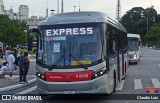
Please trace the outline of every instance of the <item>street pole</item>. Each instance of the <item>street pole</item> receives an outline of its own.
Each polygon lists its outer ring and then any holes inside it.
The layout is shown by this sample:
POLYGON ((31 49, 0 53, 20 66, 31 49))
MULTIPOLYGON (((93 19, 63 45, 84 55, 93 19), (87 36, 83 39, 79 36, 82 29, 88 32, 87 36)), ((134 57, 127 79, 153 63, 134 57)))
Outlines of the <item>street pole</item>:
POLYGON ((51 15, 53 15, 55 10, 51 9, 53 10, 49 10, 51 11, 51 15))
POLYGON ((74 6, 74 13, 75 11, 77 6, 74 5, 73 8, 74 6))
POLYGON ((62 0, 61 5, 61 13, 65 12, 64 11, 64 7, 63 0, 62 0))
POLYGON ((149 19, 148 15, 149 17, 148 12, 147 10, 147 35, 148 33, 148 25, 149 24, 148 21, 149 23, 148 19, 149 19))
POLYGON ((80 6, 80 0, 79 3, 79 13, 81 11, 80 6))
POLYGON ((57 15, 59 12, 59 0, 57 0, 57 15))

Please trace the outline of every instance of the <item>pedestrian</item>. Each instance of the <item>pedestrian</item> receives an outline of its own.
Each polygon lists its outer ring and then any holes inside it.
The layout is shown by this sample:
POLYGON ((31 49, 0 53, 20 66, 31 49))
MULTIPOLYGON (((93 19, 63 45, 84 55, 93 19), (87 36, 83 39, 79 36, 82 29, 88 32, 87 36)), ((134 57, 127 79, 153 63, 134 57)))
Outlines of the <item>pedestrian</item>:
POLYGON ((16 48, 14 48, 13 51, 14 51, 15 63, 17 66, 18 64, 18 57, 17 56, 18 52, 16 48))
POLYGON ((3 51, 1 47, 0 48, 0 56, 3 60, 3 51))
POLYGON ((24 57, 23 52, 20 52, 20 56, 18 58, 20 59, 18 59, 19 73, 19 84, 23 84, 24 82, 23 81, 24 67, 24 57))
POLYGON ((11 72, 10 76, 12 77, 12 72, 16 69, 15 58, 13 55, 15 53, 12 51, 10 51, 7 59, 8 67, 9 68, 11 72))
POLYGON ((7 59, 10 53, 11 52, 9 47, 7 47, 5 53, 5 58, 7 62, 7 59))
MULTIPOLYGON (((1 67, 0 70, 0 78, 2 78, 6 75, 9 75, 11 77, 11 73, 12 74, 9 68, 7 63, 5 62, 4 62, 1 67)), ((11 79, 12 79, 13 78, 11 78, 11 79)))
POLYGON ((28 58, 28 52, 24 52, 24 70, 23 77, 23 81, 25 84, 29 84, 28 83, 26 79, 28 72, 30 64, 30 62, 28 58))
POLYGON ((17 56, 18 52, 16 48, 13 49, 14 53, 14 57, 17 58, 17 56))

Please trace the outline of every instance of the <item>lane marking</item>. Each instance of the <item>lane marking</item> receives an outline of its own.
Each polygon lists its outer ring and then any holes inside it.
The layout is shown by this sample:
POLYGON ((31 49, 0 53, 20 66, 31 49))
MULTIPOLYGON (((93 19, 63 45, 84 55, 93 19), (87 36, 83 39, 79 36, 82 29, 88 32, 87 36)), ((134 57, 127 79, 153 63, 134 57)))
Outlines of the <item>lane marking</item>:
POLYGON ((26 94, 33 91, 37 89, 37 86, 33 86, 35 87, 32 87, 23 91, 22 91, 18 93, 15 94, 26 94))
POLYGON ((142 84, 141 79, 134 79, 134 88, 137 89, 143 89, 143 88, 142 84))
POLYGON ((124 81, 123 79, 118 86, 117 85, 116 90, 122 90, 123 89, 124 81))
POLYGON ((159 83, 158 79, 152 78, 154 79, 151 79, 154 87, 157 88, 159 88, 160 86, 160 81, 159 83))

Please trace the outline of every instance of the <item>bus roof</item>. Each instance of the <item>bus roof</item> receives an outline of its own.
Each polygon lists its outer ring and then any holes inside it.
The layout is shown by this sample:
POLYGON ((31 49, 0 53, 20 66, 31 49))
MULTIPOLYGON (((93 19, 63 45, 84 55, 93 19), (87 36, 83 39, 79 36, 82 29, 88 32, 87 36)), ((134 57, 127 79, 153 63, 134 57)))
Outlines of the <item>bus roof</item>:
POLYGON ((131 37, 140 38, 140 35, 138 34, 133 34, 129 33, 128 32, 127 37, 131 37))
POLYGON ((82 12, 73 12, 63 13, 50 15, 47 19, 42 21, 42 22, 39 23, 39 26, 50 25, 65 24, 83 23, 88 23, 103 22, 107 22, 108 24, 113 26, 125 32, 126 32, 126 29, 118 22, 108 17, 108 15, 102 12, 94 11, 84 11, 82 12))

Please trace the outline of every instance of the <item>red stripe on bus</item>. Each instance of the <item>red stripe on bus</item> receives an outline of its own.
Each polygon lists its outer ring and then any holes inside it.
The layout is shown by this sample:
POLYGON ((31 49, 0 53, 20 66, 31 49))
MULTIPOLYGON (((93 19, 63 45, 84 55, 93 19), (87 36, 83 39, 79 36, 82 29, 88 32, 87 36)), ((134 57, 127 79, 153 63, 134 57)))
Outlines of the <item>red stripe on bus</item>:
POLYGON ((91 80, 92 76, 92 75, 94 71, 90 70, 88 71, 74 72, 45 72, 46 80, 46 81, 51 82, 69 82, 82 81, 86 81, 91 80))

